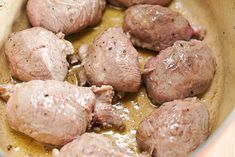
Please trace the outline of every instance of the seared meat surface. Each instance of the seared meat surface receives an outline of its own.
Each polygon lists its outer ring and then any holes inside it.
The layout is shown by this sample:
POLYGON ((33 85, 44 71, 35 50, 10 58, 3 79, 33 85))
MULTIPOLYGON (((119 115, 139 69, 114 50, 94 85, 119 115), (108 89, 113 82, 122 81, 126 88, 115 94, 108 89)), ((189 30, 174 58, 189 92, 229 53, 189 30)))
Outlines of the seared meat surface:
POLYGON ((188 42, 186 41, 177 41, 173 46, 161 51, 159 55, 148 60, 145 66, 145 70, 144 81, 145 82, 148 94, 151 99, 153 103, 159 103, 159 104, 177 99, 184 98, 197 95, 203 93, 207 90, 211 83, 215 73, 216 69, 216 60, 211 50, 206 43, 196 40, 192 40, 188 42))
POLYGON ((86 133, 79 137, 70 143, 66 145, 59 151, 56 149, 53 150, 53 156, 56 157, 133 157, 135 156, 128 153, 128 152, 118 147, 112 139, 100 134, 90 133, 86 133))
POLYGON ((144 119, 140 124, 136 135, 138 146, 144 151, 150 152, 152 156, 157 157, 187 157, 193 151, 202 143, 206 140, 209 135, 209 115, 205 103, 195 98, 189 98, 184 100, 176 100, 171 102, 165 103, 157 109, 151 113, 151 115, 144 119))
MULTIPOLYGON (((79 87, 70 84, 66 82, 62 82, 54 80, 45 81, 36 80, 16 85, 13 90, 13 86, 7 85, 0 85, 0 94, 9 93, 10 97, 7 103, 6 107, 7 119, 10 127, 17 131, 21 132, 33 138, 39 142, 54 145, 63 145, 71 141, 86 131, 92 120, 94 114, 99 113, 104 111, 99 107, 98 112, 96 108, 96 103, 102 104, 107 106, 112 104, 108 104, 112 98, 112 87, 108 86, 103 86, 99 88, 79 87), (93 90, 100 91, 97 99, 93 90), (105 96, 101 96, 103 91, 105 96)), ((125 128, 121 118, 114 114, 109 109, 106 114, 110 117, 105 116, 104 118, 100 117, 103 121, 99 121, 100 126, 101 125, 119 128, 125 128), (118 119, 118 122, 113 121, 118 119)))
POLYGON ((128 7, 138 4, 149 4, 158 5, 165 6, 169 4, 171 4, 169 3, 173 0, 109 0, 107 1, 116 6, 124 7, 128 7))
POLYGON ((87 48, 81 48, 80 55, 82 59, 82 63, 84 66, 88 81, 90 84, 99 86, 104 85, 111 85, 116 91, 127 92, 135 92, 139 89, 141 82, 141 74, 138 59, 138 54, 136 50, 133 46, 128 37, 124 34, 122 29, 119 27, 113 27, 115 28, 110 28, 102 33, 96 38, 91 46, 87 48))
POLYGON ((170 9, 156 5, 137 5, 131 7, 127 9, 125 13, 124 24, 124 32, 129 33, 131 37, 131 40, 134 45, 152 50, 159 51, 171 46, 178 40, 190 40, 194 32, 188 21, 181 15, 178 12, 172 11, 170 9))
POLYGON ((69 34, 77 32, 89 26, 94 25, 101 21, 103 11, 106 4, 105 0, 49 0, 29 0, 27 4, 27 14, 30 21, 33 26, 40 26, 57 33, 62 32, 65 34, 69 34))
POLYGON ((15 33, 13 33, 5 44, 5 52, 8 62, 11 74, 15 78, 22 81, 39 80, 46 80, 50 79, 59 80, 64 80, 67 74, 68 70, 68 64, 66 59, 66 55, 73 53, 73 47, 70 42, 63 39, 63 34, 58 34, 56 35, 49 31, 43 28, 37 27, 32 28, 28 29, 15 33))

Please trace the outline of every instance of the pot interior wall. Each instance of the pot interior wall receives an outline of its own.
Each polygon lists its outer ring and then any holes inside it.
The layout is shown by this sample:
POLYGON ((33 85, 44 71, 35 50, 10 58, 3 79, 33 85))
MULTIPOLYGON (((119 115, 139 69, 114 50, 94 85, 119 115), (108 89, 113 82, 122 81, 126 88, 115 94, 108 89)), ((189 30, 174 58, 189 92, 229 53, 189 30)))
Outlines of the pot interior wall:
POLYGON ((235 1, 233 0, 227 0, 223 1, 217 0, 208 0, 206 1, 200 0, 202 4, 204 2, 210 9, 211 15, 215 16, 214 17, 213 25, 215 25, 218 29, 218 33, 217 35, 220 40, 221 46, 221 50, 220 54, 223 59, 224 73, 224 89, 222 102, 219 109, 218 121, 216 127, 219 127, 224 120, 228 115, 234 108, 235 104, 235 61, 234 63, 235 55, 235 1))
MULTIPOLYGON (((229 0, 223 1, 217 0, 175 0, 169 7, 180 12, 193 24, 197 25, 201 25, 207 28, 207 35, 205 40, 213 50, 217 60, 217 71, 210 89, 200 97, 207 102, 207 106, 210 112, 211 122, 213 125, 212 129, 215 130, 232 110, 235 102, 235 89, 235 81, 232 80, 235 78, 235 62, 233 62, 235 47, 234 40, 235 42, 235 0, 229 0)), ((144 89, 141 89, 138 93, 130 95, 114 107, 126 118, 127 127, 127 131, 121 134, 116 132, 108 131, 102 133, 113 136, 120 145, 127 148, 132 152, 137 153, 135 142, 135 130, 142 118, 148 115, 153 109, 153 107, 147 97, 144 89)), ((44 156, 42 157, 51 156, 51 147, 42 145, 29 138, 10 129, 6 121, 5 108, 5 104, 1 101, 0 108, 0 147, 6 155, 19 157, 24 156, 44 156)), ((91 43, 98 33, 112 26, 121 26, 123 19, 123 10, 108 7, 106 10, 101 24, 94 29, 90 28, 77 34, 67 37, 74 45, 75 49, 79 48, 80 45, 86 43, 91 43)), ((12 26, 12 32, 21 30, 30 27, 25 14, 25 7, 21 8, 21 13, 12 26)), ((11 80, 2 48, 0 55, 0 63, 1 67, 0 76, 0 82, 5 83, 11 81, 11 80)), ((154 55, 153 53, 142 50, 138 50, 140 53, 140 60, 142 68, 146 58, 154 55)), ((76 78, 74 73, 78 69, 74 68, 70 72, 68 79, 71 82, 76 84, 76 78)), ((19 1, 19 3, 23 3, 23 1, 19 1)))

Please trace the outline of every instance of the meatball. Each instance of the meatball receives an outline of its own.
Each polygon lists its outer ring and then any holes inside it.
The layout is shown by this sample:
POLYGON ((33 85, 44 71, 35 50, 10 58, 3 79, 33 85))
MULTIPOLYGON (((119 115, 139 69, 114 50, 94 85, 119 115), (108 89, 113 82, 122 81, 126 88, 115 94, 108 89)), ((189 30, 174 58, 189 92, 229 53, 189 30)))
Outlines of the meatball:
POLYGON ((150 152, 152 156, 157 157, 186 157, 208 138, 209 134, 209 114, 207 109, 204 103, 196 98, 188 98, 184 100, 176 100, 171 102, 165 103, 157 109, 151 113, 151 115, 146 118, 141 122, 137 131, 136 137, 137 141, 139 147, 144 151, 150 152))
POLYGON ((146 73, 144 76, 144 82, 145 82, 148 94, 153 103, 159 103, 159 104, 177 99, 184 98, 197 95, 203 93, 207 90, 211 83, 213 79, 216 68, 216 60, 211 50, 206 43, 196 40, 192 40, 188 42, 186 41, 177 41, 173 46, 161 51, 159 55, 148 60, 145 65, 145 69, 146 73))
MULTIPOLYGON (((113 98, 107 94, 113 95, 112 87, 108 86, 103 86, 98 88, 94 87, 91 88, 87 87, 77 87, 66 82, 62 82, 54 80, 43 81, 39 80, 35 80, 26 83, 22 83, 15 86, 5 85, 0 85, 0 94, 9 93, 10 98, 9 99, 6 106, 7 120, 11 128, 15 130, 23 133, 42 143, 56 145, 63 145, 71 141, 85 132, 92 121, 93 114, 99 114, 99 112, 103 112, 103 110, 99 108, 99 110, 95 109, 97 103, 101 106, 103 102, 105 106, 112 105, 108 102, 113 98), (95 94, 99 91, 98 98, 95 94), (105 96, 101 96, 103 91, 105 96), (95 88, 96 92, 92 92, 95 88), (102 98, 100 101, 99 97, 102 98)), ((113 122, 112 112, 114 111, 105 110, 106 112, 110 112, 108 117, 101 118, 105 124, 100 124, 105 126, 107 125, 112 126, 112 124, 121 126, 114 126, 117 128, 125 128, 120 117, 118 119, 116 114, 115 117, 118 122, 113 122)))
POLYGON ((128 7, 138 4, 149 4, 158 5, 165 6, 169 4, 171 4, 169 3, 173 0, 109 0, 107 1, 116 6, 124 7, 128 7))
POLYGON ((134 45, 152 50, 159 51, 171 46, 178 40, 186 40, 186 41, 190 40, 194 33, 192 28, 187 20, 181 15, 177 12, 171 11, 170 9, 156 5, 137 5, 133 6, 126 10, 125 14, 124 23, 124 32, 129 33, 131 37, 131 40, 134 45))
POLYGON ((135 156, 128 153, 128 152, 119 148, 112 139, 100 134, 90 133, 86 133, 79 137, 70 143, 66 145, 59 151, 56 149, 53 150, 53 156, 56 157, 104 157, 133 157, 135 156))
POLYGON ((73 33, 80 31, 85 28, 96 24, 101 21, 102 15, 104 9, 106 4, 105 0, 58 0, 54 1, 48 0, 29 0, 27 4, 27 13, 29 20, 33 26, 40 26, 57 33, 62 32, 67 35, 73 33))
POLYGON ((138 53, 131 43, 129 39, 123 32, 122 28, 118 27, 113 27, 115 28, 110 28, 102 33, 95 39, 93 43, 89 48, 81 50, 80 52, 85 71, 87 76, 88 81, 90 84, 99 86, 102 85, 109 85, 113 87, 115 91, 128 92, 135 92, 139 89, 141 82, 141 75, 139 63, 138 58, 138 53))
POLYGON ((68 64, 66 59, 66 55, 73 53, 73 47, 71 43, 63 39, 63 34, 58 34, 56 35, 49 31, 43 28, 37 27, 32 28, 28 29, 15 33, 13 33, 5 44, 5 52, 9 65, 11 75, 15 78, 21 81, 40 80, 60 80, 60 81, 64 80, 67 74, 68 70, 68 64))
POLYGON ((9 99, 7 103, 6 109, 7 115, 7 119, 11 127, 12 128, 25 134, 31 137, 40 142, 45 143, 56 145, 63 145, 77 137, 85 132, 91 120, 91 115, 95 102, 95 96, 93 92, 88 88, 77 87, 69 84, 53 80, 49 81, 42 81, 36 80, 23 84, 15 90, 9 99))

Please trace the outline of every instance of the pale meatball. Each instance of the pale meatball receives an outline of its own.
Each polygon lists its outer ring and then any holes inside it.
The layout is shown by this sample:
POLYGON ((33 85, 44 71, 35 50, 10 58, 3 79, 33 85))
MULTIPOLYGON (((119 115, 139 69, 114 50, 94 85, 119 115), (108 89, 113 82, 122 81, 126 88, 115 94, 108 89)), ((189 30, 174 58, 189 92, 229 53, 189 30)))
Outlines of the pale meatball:
POLYGON ((44 81, 38 80, 28 82, 15 85, 0 85, 0 96, 8 94, 10 98, 7 102, 6 106, 7 120, 11 128, 15 130, 23 133, 42 143, 56 145, 63 145, 71 141, 84 133, 94 123, 98 124, 102 127, 109 128, 124 129, 125 125, 122 120, 111 108, 111 102, 113 94, 112 87, 108 86, 96 87, 88 88, 90 87, 80 87, 64 82, 53 80, 44 81), (96 113, 99 118, 93 118, 93 116, 97 117, 96 113), (102 116, 104 114, 110 116, 102 116))
POLYGON ((84 50, 80 51, 82 60, 87 78, 90 84, 99 86, 104 85, 109 85, 113 87, 115 91, 126 92, 136 92, 140 88, 141 80, 141 73, 138 58, 138 53, 131 43, 129 39, 123 32, 122 28, 118 27, 113 27, 105 31, 98 36, 90 47, 84 50))
POLYGON ((74 53, 73 47, 70 42, 63 39, 63 34, 56 35, 53 33, 43 28, 36 27, 17 32, 12 34, 8 40, 5 44, 5 52, 8 62, 10 70, 12 77, 21 81, 40 80, 60 80, 60 81, 64 80, 67 74, 69 65, 66 59, 66 55, 74 53))
POLYGON ((192 151, 193 151, 202 143, 208 138, 209 134, 209 114, 207 109, 205 103, 201 101, 196 98, 189 98, 184 100, 176 100, 171 102, 165 103, 157 109, 151 113, 151 115, 145 118, 140 124, 138 128, 136 137, 138 145, 142 151, 146 151, 150 153, 153 157, 188 157, 192 151))
POLYGON ((33 26, 40 26, 57 33, 62 31, 65 35, 73 33, 80 31, 89 26, 95 25, 100 22, 102 18, 102 14, 106 4, 106 0, 29 0, 27 4, 27 13, 29 20, 33 26))
POLYGON ((66 145, 59 151, 56 149, 53 150, 53 156, 56 157, 135 157, 135 156, 130 154, 126 151, 118 147, 112 139, 100 134, 90 133, 86 133, 79 137, 70 143, 66 145))
POLYGON ((91 120, 91 116, 95 103, 95 96, 91 89, 88 88, 78 87, 71 85, 70 84, 52 80, 50 81, 41 81, 35 80, 27 83, 21 84, 21 86, 16 89, 9 99, 6 106, 7 120, 11 128, 15 130, 19 131, 33 138, 39 142, 56 145, 64 145, 85 132, 91 120))
POLYGON ((209 87, 213 79, 216 69, 216 60, 211 49, 209 48, 207 44, 201 41, 195 40, 188 41, 177 41, 173 46, 161 51, 159 55, 148 60, 145 66, 146 73, 144 76, 144 82, 145 82, 148 94, 153 103, 157 103, 159 104, 177 99, 180 99, 204 93, 209 87))

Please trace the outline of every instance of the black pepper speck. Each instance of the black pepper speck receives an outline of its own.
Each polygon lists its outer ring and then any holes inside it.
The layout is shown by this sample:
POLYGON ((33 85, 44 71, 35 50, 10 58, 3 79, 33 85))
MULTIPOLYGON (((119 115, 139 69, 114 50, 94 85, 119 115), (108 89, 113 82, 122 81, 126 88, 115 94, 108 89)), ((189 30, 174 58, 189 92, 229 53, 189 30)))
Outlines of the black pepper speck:
POLYGON ((7 148, 8 151, 12 151, 10 150, 14 147, 12 145, 8 145, 7 148))

